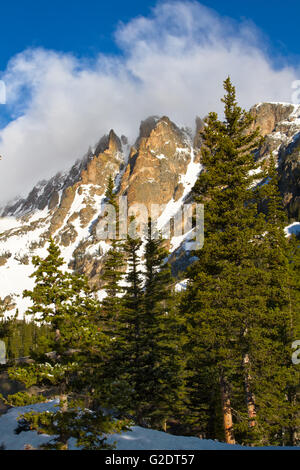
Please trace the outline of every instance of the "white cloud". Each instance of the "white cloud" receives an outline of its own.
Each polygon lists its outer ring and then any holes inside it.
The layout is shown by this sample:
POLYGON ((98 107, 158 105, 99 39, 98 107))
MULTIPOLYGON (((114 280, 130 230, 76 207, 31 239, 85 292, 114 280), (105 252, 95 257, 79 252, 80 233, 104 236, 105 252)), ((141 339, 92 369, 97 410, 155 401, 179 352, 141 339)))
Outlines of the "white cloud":
POLYGON ((58 170, 67 168, 104 134, 112 128, 119 134, 123 133, 133 140, 136 136, 140 120, 152 114, 167 115, 178 124, 192 126, 196 115, 203 115, 212 110, 221 111, 222 82, 229 74, 237 88, 239 101, 246 108, 260 101, 291 101, 291 83, 297 78, 297 69, 291 67, 275 68, 264 47, 266 40, 254 25, 248 22, 240 23, 219 16, 213 11, 196 2, 167 2, 158 4, 149 18, 139 17, 124 25, 119 26, 115 36, 122 52, 117 58, 100 54, 95 61, 79 59, 69 55, 41 49, 27 50, 11 59, 3 76, 6 84, 8 105, 16 114, 16 118, 0 131, 0 153, 3 157, 0 168, 0 200, 4 201, 29 190, 39 179, 49 177, 58 170))

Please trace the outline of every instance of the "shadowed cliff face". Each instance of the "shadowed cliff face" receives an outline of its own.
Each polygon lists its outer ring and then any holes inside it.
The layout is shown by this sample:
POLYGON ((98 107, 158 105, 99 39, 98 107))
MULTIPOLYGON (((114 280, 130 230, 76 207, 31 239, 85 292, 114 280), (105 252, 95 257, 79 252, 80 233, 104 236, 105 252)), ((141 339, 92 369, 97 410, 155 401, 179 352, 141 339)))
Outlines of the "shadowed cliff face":
POLYGON ((298 221, 300 220, 300 134, 287 148, 283 148, 280 153, 279 165, 280 183, 280 189, 283 196, 283 202, 288 211, 288 213, 291 219, 298 221))
POLYGON ((280 180, 280 190, 283 198, 283 202, 290 218, 299 220, 300 214, 300 176, 300 106, 296 105, 275 103, 263 103, 252 108, 251 112, 255 120, 252 128, 259 126, 262 134, 265 138, 265 141, 258 153, 258 158, 263 159, 267 158, 271 153, 278 158, 278 169, 280 180))
MULTIPOLYGON (((16 200, 4 209, 0 218, 0 274, 4 282, 0 283, 0 299, 10 298, 11 314, 16 307, 22 313, 27 307, 21 291, 32 287, 33 280, 29 277, 32 272, 31 256, 35 255, 44 256, 46 252, 46 242, 51 234, 59 244, 67 266, 87 275, 96 288, 101 289, 101 272, 106 254, 110 247, 109 240, 98 240, 96 229, 98 222, 102 216, 107 182, 110 175, 115 179, 115 190, 118 196, 127 196, 128 205, 144 204, 149 211, 152 204, 176 207, 176 202, 192 201, 191 190, 200 170, 202 140, 199 133, 205 124, 200 118, 196 118, 196 131, 193 136, 189 131, 180 129, 167 117, 153 116, 141 122, 138 139, 131 148, 124 136, 118 137, 113 130, 101 138, 93 151, 89 150, 82 160, 76 162, 70 170, 56 175, 48 181, 42 181, 31 191, 27 198, 16 200)), ((280 177, 280 188, 285 206, 291 218, 300 219, 300 106, 276 103, 263 103, 250 109, 254 119, 253 127, 259 126, 266 141, 256 154, 263 166, 271 152, 278 158, 278 169, 280 177)), ((173 251, 170 259, 175 272, 180 272, 190 263, 190 257, 183 239, 176 243, 171 240, 168 245, 173 251)), ((161 216, 167 225, 172 216, 168 211, 161 216)))

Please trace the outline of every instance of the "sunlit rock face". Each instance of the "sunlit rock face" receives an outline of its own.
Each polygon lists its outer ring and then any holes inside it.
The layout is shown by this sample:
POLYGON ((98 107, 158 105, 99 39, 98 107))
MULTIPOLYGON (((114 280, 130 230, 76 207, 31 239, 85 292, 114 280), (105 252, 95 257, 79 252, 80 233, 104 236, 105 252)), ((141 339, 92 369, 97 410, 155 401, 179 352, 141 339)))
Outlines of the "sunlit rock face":
POLYGON ((191 143, 189 137, 173 123, 166 116, 156 121, 155 125, 150 127, 148 132, 141 131, 137 147, 131 149, 128 165, 121 184, 120 193, 127 196, 129 206, 135 203, 143 204, 150 210, 151 204, 165 204, 173 198, 178 198, 182 192, 182 187, 180 184, 180 175, 185 174, 188 166, 191 160, 191 143))

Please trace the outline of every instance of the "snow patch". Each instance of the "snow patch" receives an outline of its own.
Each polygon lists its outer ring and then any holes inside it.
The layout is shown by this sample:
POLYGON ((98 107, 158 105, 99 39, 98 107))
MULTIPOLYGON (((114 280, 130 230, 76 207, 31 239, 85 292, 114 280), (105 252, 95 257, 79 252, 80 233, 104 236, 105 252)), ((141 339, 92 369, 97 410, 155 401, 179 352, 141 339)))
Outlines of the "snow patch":
POLYGON ((284 230, 287 237, 293 235, 293 234, 296 235, 300 234, 300 222, 295 222, 289 225, 290 226, 285 227, 285 230, 284 230))
POLYGON ((11 229, 19 226, 20 225, 20 221, 14 217, 1 217, 0 220, 0 234, 11 229))
MULTIPOLYGON (((116 443, 116 450, 254 450, 255 448, 250 448, 239 445, 229 445, 225 443, 211 440, 201 439, 197 437, 179 436, 169 434, 165 432, 144 428, 137 426, 133 426, 130 431, 108 436, 107 442, 110 444, 116 443)), ((0 444, 4 445, 6 450, 23 450, 25 445, 29 444, 36 448, 50 441, 54 437, 44 434, 39 434, 35 431, 20 432, 17 436, 14 431, 17 427, 17 421, 20 415, 31 411, 42 412, 55 410, 58 400, 54 400, 46 403, 42 403, 21 407, 12 408, 5 414, 0 417, 0 444)), ((256 449, 299 450, 299 447, 264 447, 256 449)), ((69 439, 69 449, 74 450, 78 449, 75 444, 75 439, 69 439)))
POLYGON ((175 292, 180 292, 186 290, 188 282, 188 279, 185 279, 181 281, 177 283, 176 282, 175 288, 175 292))

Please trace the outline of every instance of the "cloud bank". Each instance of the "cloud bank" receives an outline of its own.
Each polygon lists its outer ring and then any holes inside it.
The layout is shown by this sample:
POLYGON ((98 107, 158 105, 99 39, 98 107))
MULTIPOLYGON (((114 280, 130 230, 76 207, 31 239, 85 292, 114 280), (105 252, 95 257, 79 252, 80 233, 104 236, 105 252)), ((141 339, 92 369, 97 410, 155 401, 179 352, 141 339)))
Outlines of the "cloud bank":
POLYGON ((291 84, 297 78, 297 68, 287 66, 276 68, 265 47, 267 40, 255 26, 249 22, 239 23, 224 17, 196 2, 178 2, 158 3, 149 17, 138 17, 125 24, 120 24, 115 33, 115 39, 120 49, 119 56, 111 56, 99 53, 96 59, 79 59, 71 55, 42 49, 26 50, 11 59, 2 77, 7 87, 7 105, 14 118, 0 133, 0 153, 3 157, 0 166, 0 203, 27 192, 38 180, 50 177, 59 170, 66 169, 103 135, 113 128, 119 134, 125 134, 133 141, 137 134, 140 121, 153 114, 167 115, 179 125, 192 127, 196 115, 204 116, 210 111, 221 112, 222 82, 229 74, 237 88, 238 98, 243 107, 247 108, 260 101, 291 101, 291 84))

